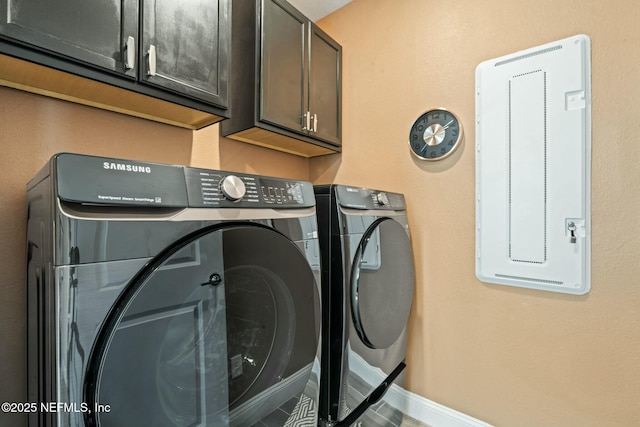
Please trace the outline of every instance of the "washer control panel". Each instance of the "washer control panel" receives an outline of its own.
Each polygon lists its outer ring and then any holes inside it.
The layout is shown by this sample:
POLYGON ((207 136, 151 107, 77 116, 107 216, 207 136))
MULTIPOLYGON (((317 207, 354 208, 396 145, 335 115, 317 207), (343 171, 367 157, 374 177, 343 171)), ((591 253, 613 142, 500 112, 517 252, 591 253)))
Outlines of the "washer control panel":
POLYGON ((228 173, 221 171, 191 168, 185 168, 185 173, 189 203, 193 207, 289 207, 293 208, 311 206, 315 204, 312 185, 308 182, 243 174, 228 173))
POLYGON ((140 206, 164 208, 184 208, 188 207, 205 208, 299 208, 315 206, 314 190, 310 182, 280 178, 163 164, 67 153, 60 153, 52 158, 51 164, 42 169, 35 180, 52 173, 56 182, 57 197, 66 202, 100 206, 140 206))

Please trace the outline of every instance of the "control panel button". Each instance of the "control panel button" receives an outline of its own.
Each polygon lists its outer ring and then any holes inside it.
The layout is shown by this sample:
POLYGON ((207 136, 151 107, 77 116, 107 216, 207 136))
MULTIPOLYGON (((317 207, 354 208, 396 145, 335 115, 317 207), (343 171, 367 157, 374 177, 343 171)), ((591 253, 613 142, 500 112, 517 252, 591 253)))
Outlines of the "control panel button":
POLYGON ((388 195, 384 192, 380 192, 375 195, 375 200, 377 204, 381 206, 385 206, 389 205, 389 200, 388 195))
POLYGON ((220 189, 224 197, 228 200, 235 202, 241 200, 244 196, 246 192, 246 188, 244 182, 238 177, 234 175, 228 175, 221 180, 220 185, 220 189))

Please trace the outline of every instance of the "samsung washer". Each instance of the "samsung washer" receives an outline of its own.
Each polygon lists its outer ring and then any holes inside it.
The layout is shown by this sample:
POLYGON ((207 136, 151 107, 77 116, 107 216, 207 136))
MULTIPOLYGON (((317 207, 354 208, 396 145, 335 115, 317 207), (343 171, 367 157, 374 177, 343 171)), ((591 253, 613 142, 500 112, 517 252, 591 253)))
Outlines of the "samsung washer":
POLYGON ((408 228, 405 200, 403 194, 339 185, 315 186, 321 252, 323 313, 320 401, 320 417, 322 426, 348 426, 352 425, 375 426, 399 425, 402 417, 401 410, 383 398, 393 383, 402 387, 405 364, 407 324, 413 298, 415 277, 414 264, 408 228))
POLYGON ((85 427, 168 426, 305 426, 317 423, 320 322, 319 257, 313 188, 308 182, 218 171, 71 154, 58 154, 27 185, 27 308, 28 400, 39 405, 29 416, 29 426, 85 427))

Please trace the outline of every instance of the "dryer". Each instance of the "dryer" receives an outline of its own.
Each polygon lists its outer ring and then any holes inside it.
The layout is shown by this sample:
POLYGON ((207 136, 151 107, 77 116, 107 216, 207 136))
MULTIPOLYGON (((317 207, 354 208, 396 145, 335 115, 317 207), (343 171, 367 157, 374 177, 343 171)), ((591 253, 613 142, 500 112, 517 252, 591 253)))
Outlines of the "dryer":
POLYGON ((405 199, 402 194, 341 185, 315 186, 321 255, 323 314, 320 397, 320 417, 322 426, 384 426, 400 424, 402 413, 383 399, 392 384, 403 385, 405 363, 407 323, 413 299, 415 277, 414 264, 407 222, 405 199))
POLYGON ((85 427, 136 426, 315 426, 317 417, 320 323, 319 255, 313 187, 307 182, 245 174, 65 153, 54 156, 27 186, 27 350, 28 400, 38 406, 29 416, 29 426, 85 427))

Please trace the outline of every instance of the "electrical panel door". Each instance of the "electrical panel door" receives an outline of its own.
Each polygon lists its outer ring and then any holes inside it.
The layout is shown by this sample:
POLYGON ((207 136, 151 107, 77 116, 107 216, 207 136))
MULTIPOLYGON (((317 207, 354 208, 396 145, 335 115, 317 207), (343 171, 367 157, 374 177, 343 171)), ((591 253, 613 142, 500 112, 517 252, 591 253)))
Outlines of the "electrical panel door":
POLYGON ((476 71, 476 276, 486 282, 574 294, 586 294, 590 289, 590 177, 591 135, 590 41, 587 36, 580 35, 481 63, 476 71))

